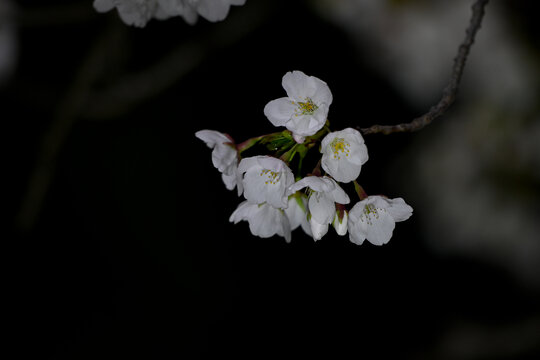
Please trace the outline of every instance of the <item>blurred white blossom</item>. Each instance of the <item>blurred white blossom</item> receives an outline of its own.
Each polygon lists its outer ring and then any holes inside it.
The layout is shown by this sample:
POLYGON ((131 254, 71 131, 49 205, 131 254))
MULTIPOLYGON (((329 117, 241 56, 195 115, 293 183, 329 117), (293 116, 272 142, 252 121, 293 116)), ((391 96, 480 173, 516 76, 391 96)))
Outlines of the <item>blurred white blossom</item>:
POLYGON ((132 25, 138 27, 144 27, 149 20, 153 18, 162 20, 172 17, 179 16, 183 17, 188 24, 195 24, 199 15, 211 22, 215 22, 224 20, 228 14, 230 5, 243 5, 246 0, 94 0, 94 8, 99 12, 107 12, 116 8, 121 19, 128 25, 132 25))
MULTIPOLYGON (((320 14, 342 28, 357 42, 363 61, 367 61, 409 101, 420 108, 428 107, 436 101, 449 80, 449 75, 457 49, 464 37, 466 28, 470 18, 472 1, 466 0, 409 1, 405 2, 382 0, 316 0, 320 14)), ((536 80, 540 75, 540 71, 528 54, 527 45, 520 41, 521 37, 512 32, 512 20, 505 12, 503 2, 491 2, 472 52, 467 61, 467 69, 460 88, 460 101, 467 99, 465 95, 480 94, 492 101, 512 108, 538 102, 533 92, 523 90, 534 88, 536 80)))
POLYGON ((15 70, 17 47, 17 41, 14 21, 12 22, 14 10, 11 0, 2 0, 0 3, 0 86, 11 74, 15 70))

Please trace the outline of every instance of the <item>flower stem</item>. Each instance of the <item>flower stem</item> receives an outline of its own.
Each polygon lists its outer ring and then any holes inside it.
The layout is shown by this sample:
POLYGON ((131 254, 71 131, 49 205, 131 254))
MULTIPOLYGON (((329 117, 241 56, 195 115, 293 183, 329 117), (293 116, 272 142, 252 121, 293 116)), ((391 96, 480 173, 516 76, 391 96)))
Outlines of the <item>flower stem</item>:
POLYGON ((361 185, 355 180, 353 181, 355 189, 355 190, 360 200, 363 200, 369 196, 367 194, 361 185))
POLYGON ((252 147, 258 143, 261 140, 267 136, 268 135, 262 135, 260 136, 251 138, 241 143, 236 146, 238 153, 240 154, 244 151, 252 147))
POLYGON ((300 144, 296 143, 294 145, 280 157, 281 160, 288 164, 292 161, 294 157, 297 152, 297 149, 300 144))
POLYGON ((313 170, 312 171, 311 175, 320 177, 322 175, 321 170, 321 160, 319 160, 317 164, 313 170))

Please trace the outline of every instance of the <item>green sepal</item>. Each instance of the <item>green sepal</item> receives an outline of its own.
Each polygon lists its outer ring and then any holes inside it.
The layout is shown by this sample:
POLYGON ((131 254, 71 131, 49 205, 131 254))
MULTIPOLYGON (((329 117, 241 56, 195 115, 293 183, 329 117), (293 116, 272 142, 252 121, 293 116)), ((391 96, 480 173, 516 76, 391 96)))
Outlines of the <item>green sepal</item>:
POLYGON ((277 133, 270 134, 266 136, 261 140, 261 144, 265 145, 268 150, 276 152, 279 154, 281 154, 285 152, 289 149, 296 143, 293 138, 291 132, 285 129, 284 131, 277 133))

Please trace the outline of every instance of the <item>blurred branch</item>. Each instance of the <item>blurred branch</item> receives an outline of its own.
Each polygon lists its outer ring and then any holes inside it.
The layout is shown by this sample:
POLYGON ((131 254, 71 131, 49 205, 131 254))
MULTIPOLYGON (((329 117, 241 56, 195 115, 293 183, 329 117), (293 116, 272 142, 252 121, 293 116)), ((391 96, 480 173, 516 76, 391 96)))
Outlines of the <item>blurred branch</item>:
MULTIPOLYGON (((58 155, 69 134, 74 123, 81 118, 94 119, 113 118, 133 109, 143 101, 160 93, 172 86, 193 69, 215 49, 219 49, 231 45, 245 36, 267 17, 267 8, 259 6, 250 11, 234 11, 228 21, 212 26, 212 30, 194 40, 180 45, 168 55, 140 72, 128 75, 104 89, 96 90, 96 83, 100 81, 107 66, 113 57, 118 55, 119 44, 126 27, 113 16, 113 28, 109 27, 96 39, 95 43, 84 58, 78 72, 58 106, 49 129, 43 136, 39 149, 35 167, 32 173, 16 220, 18 228, 24 232, 32 229, 41 210, 54 175, 58 155)), ((38 21, 27 21, 32 24, 38 21)))
POLYGON ((16 13, 15 19, 19 27, 26 28, 40 28, 50 26, 59 26, 84 23, 99 18, 88 0, 82 1, 74 1, 63 4, 57 4, 39 5, 35 7, 20 7, 16 13))
POLYGON ((466 31, 465 39, 459 47, 457 55, 455 58, 449 83, 443 91, 443 95, 439 102, 435 105, 425 114, 409 122, 395 125, 376 125, 366 128, 358 129, 365 135, 378 133, 389 134, 399 132, 414 132, 419 130, 430 124, 433 120, 443 115, 455 100, 459 85, 470 49, 474 42, 476 33, 480 29, 486 6, 489 0, 476 0, 472 7, 472 14, 469 25, 466 31))
POLYGON ((424 354, 426 358, 437 359, 511 359, 526 358, 526 355, 536 354, 540 338, 540 317, 537 313, 529 317, 502 324, 480 324, 458 320, 446 329, 433 349, 424 354))
POLYGON ((210 57, 213 52, 231 45, 239 41, 251 32, 268 17, 268 10, 262 3, 260 6, 248 7, 232 11, 226 21, 212 25, 211 30, 191 40, 181 44, 169 53, 142 71, 126 75, 105 88, 95 90, 88 99, 83 112, 84 118, 94 120, 100 119, 115 118, 130 111, 142 102, 158 95, 178 83, 180 79, 196 68, 203 60, 210 57))
POLYGON ((73 81, 66 91, 65 95, 58 105, 49 129, 43 136, 39 149, 35 167, 31 175, 16 221, 20 230, 27 231, 32 228, 39 214, 53 177, 57 157, 71 130, 73 124, 80 113, 82 108, 85 103, 92 85, 98 79, 109 56, 109 49, 117 43, 120 30, 117 26, 108 26, 98 37, 84 58, 73 81))

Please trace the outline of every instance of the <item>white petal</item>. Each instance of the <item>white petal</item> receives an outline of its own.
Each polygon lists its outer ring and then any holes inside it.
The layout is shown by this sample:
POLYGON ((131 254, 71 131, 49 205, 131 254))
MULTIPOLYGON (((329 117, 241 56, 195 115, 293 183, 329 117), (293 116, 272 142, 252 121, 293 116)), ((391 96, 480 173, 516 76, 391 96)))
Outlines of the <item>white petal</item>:
POLYGON ((393 219, 388 213, 384 212, 380 212, 377 216, 370 216, 370 222, 366 222, 366 237, 368 241, 375 245, 382 245, 387 243, 390 239, 392 235, 393 231, 395 227, 395 223, 393 219))
POLYGON ((249 169, 255 166, 259 166, 260 167, 258 160, 259 156, 253 156, 255 157, 251 157, 243 158, 240 162, 238 166, 238 171, 242 174, 246 172, 249 169))
POLYGON ((348 216, 347 211, 344 211, 343 219, 340 222, 339 217, 337 211, 336 214, 332 223, 332 224, 336 231, 338 235, 343 236, 347 234, 348 224, 348 216))
POLYGON ((328 223, 324 224, 321 224, 312 218, 310 221, 311 230, 313 238, 316 241, 320 240, 328 231, 328 227, 329 227, 328 223))
POLYGON ((411 216, 413 211, 412 207, 405 203, 405 201, 401 198, 397 198, 393 199, 388 199, 390 206, 387 210, 389 214, 393 217, 396 222, 405 221, 411 216))
POLYGON ((212 161, 214 166, 221 172, 230 175, 236 167, 237 157, 237 150, 227 145, 217 145, 212 152, 212 161))
POLYGON ((191 6, 186 6, 182 14, 182 16, 186 22, 190 25, 195 25, 198 19, 198 14, 196 10, 191 6))
POLYGON ((364 144, 364 139, 359 131, 353 128, 346 128, 342 130, 337 132, 339 136, 347 137, 349 139, 348 140, 356 142, 360 144, 364 144))
POLYGON ((286 241, 290 243, 291 237, 291 231, 289 221, 282 210, 273 208, 271 205, 264 204, 258 205, 256 209, 254 207, 252 213, 248 220, 250 229, 253 235, 259 236, 263 238, 267 238, 276 234, 285 237, 286 241))
POLYGON ((328 107, 332 104, 333 98, 330 90, 327 84, 323 81, 315 77, 312 77, 316 85, 315 92, 310 96, 313 101, 320 107, 323 103, 328 107))
POLYGON ((321 191, 323 186, 324 186, 324 182, 321 177, 313 176, 307 176, 298 181, 291 186, 290 185, 289 190, 292 194, 293 193, 302 189, 306 187, 310 187, 312 189, 316 191, 321 191))
POLYGON ((366 234, 364 230, 359 227, 353 226, 352 227, 352 222, 349 220, 348 226, 349 238, 351 242, 356 244, 358 245, 362 245, 366 238, 366 234))
POLYGON ((307 216, 307 199, 303 196, 298 193, 297 194, 290 196, 288 202, 288 207, 284 210, 289 220, 290 225, 292 231, 299 227, 307 216))
POLYGON ((216 144, 221 144, 229 142, 232 142, 230 138, 229 138, 224 134, 217 131, 211 130, 200 130, 195 133, 195 136, 206 143, 206 145, 210 148, 214 148, 216 144))
POLYGON ((259 173, 262 169, 258 166, 257 170, 250 170, 246 172, 243 179, 244 195, 247 200, 252 203, 257 204, 263 203, 267 201, 266 197, 267 195, 266 187, 264 181, 259 173))
POLYGON ((132 25, 138 27, 144 27, 149 20, 150 20, 157 5, 156 1, 151 1, 147 3, 142 3, 130 1, 128 2, 122 2, 117 5, 118 13, 121 19, 128 25, 132 25))
POLYGON ((93 6, 97 12, 107 12, 113 9, 114 7, 114 1, 112 0, 94 0, 93 6))
POLYGON ((359 219, 362 215, 364 206, 365 206, 365 201, 360 201, 353 206, 349 212, 348 217, 348 229, 350 241, 358 245, 362 244, 366 238, 366 232, 365 228, 361 226, 363 222, 359 219))
POLYGON ((302 193, 298 192, 290 197, 288 203, 288 207, 284 210, 289 220, 291 226, 291 230, 296 229, 299 225, 310 237, 312 234, 309 222, 307 218, 308 206, 307 201, 308 203, 307 197, 302 193))
POLYGON ((323 193, 315 193, 310 196, 308 201, 308 205, 311 216, 314 220, 321 224, 330 224, 334 218, 335 212, 335 204, 333 200, 327 195, 323 193))
POLYGON ((241 221, 246 220, 248 219, 252 211, 254 206, 258 206, 257 205, 251 204, 247 201, 243 201, 243 202, 239 204, 237 208, 231 215, 229 219, 230 222, 234 222, 236 224, 241 221))
POLYGON ((282 79, 282 86, 286 91, 288 96, 293 99, 299 101, 305 101, 306 97, 310 94, 315 93, 316 89, 314 81, 309 77, 300 71, 292 71, 285 74, 282 79))
POLYGON ((236 168, 235 174, 236 178, 237 192, 238 196, 241 196, 243 192, 244 189, 242 179, 242 174, 236 168))
POLYGON ((292 176, 292 173, 286 164, 281 160, 271 156, 256 156, 255 158, 260 166, 265 169, 269 169, 278 172, 287 171, 291 173, 292 176))
POLYGON ((322 168, 326 171, 336 180, 343 183, 347 183, 357 179, 359 175, 361 170, 361 166, 352 163, 345 159, 334 159, 332 155, 328 156, 323 155, 323 159, 321 162, 322 168))
POLYGON ((199 0, 196 6, 199 14, 203 17, 209 21, 214 22, 221 21, 225 19, 228 13, 229 9, 229 4, 224 0, 199 0))
POLYGON ((233 190, 234 188, 237 184, 237 178, 236 174, 229 175, 223 174, 222 175, 222 179, 225 185, 228 190, 233 190))
POLYGON ((293 104, 291 100, 285 97, 273 100, 266 104, 264 111, 265 115, 271 123, 275 126, 284 126, 290 120, 293 115, 297 105, 293 104))
POLYGON ((313 232, 312 234, 311 226, 309 220, 307 220, 307 216, 304 221, 301 224, 302 230, 309 236, 313 237, 313 232))
POLYGON ((341 187, 336 183, 335 184, 335 188, 332 190, 331 195, 334 201, 341 204, 347 204, 351 201, 349 197, 341 187))

